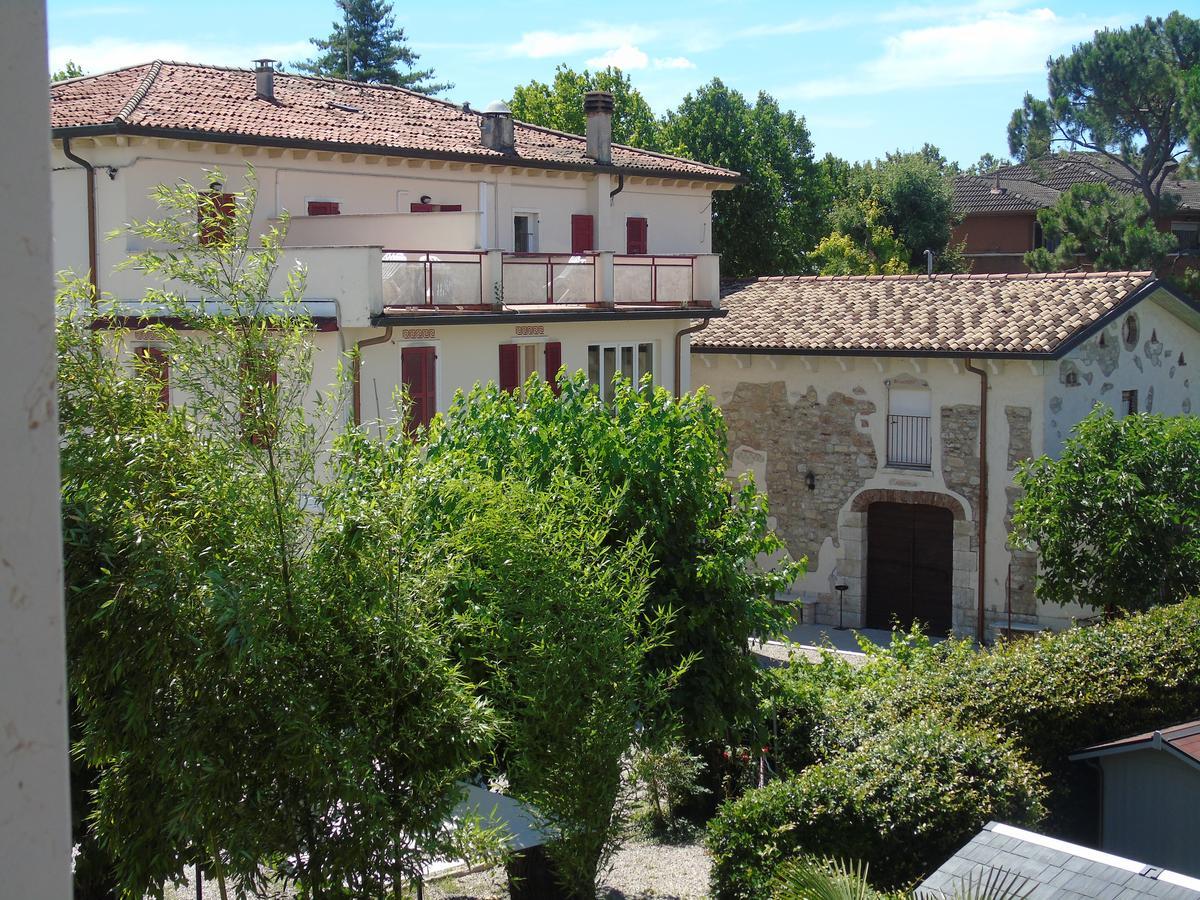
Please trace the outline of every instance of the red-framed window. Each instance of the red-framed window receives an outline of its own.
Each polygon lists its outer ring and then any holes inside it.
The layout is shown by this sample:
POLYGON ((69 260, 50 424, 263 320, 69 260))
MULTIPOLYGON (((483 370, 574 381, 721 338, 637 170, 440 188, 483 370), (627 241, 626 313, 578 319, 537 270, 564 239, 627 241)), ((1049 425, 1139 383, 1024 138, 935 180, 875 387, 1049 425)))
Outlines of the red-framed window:
POLYGON ((594 217, 588 214, 576 214, 571 216, 571 242, 573 255, 589 252, 595 249, 594 236, 594 217))
POLYGON ((408 408, 405 420, 405 429, 410 432, 416 428, 428 426, 436 412, 436 348, 429 346, 416 346, 401 348, 401 378, 408 400, 408 408))
POLYGON ((307 202, 307 216, 317 216, 340 215, 340 201, 321 201, 311 200, 307 202))
POLYGON ((550 383, 555 394, 560 393, 560 388, 556 381, 555 377, 562 365, 561 342, 547 342, 543 345, 531 344, 499 344, 499 384, 501 389, 509 393, 517 393, 528 377, 539 369, 539 354, 542 358, 541 372, 545 380, 550 383))
POLYGON ((169 359, 165 351, 158 347, 145 345, 135 348, 139 367, 144 375, 155 380, 159 385, 159 397, 158 404, 161 409, 167 409, 170 405, 170 397, 169 374, 170 370, 169 359))
POLYGON ((562 366, 562 351, 560 342, 546 342, 545 347, 545 377, 556 396, 560 394, 561 388, 556 377, 562 366))
POLYGON ((199 242, 202 246, 218 244, 228 239, 230 226, 236 209, 236 198, 234 194, 212 191, 201 194, 197 214, 199 242))
POLYGON ((645 255, 648 251, 648 220, 643 217, 628 217, 626 221, 627 241, 626 253, 632 255, 645 255))
POLYGON ((242 369, 245 379, 240 412, 243 432, 247 440, 256 447, 263 447, 267 438, 274 435, 273 415, 278 384, 278 372, 263 356, 252 356, 243 360, 242 369))
POLYGON ((462 204, 444 204, 422 203, 410 203, 410 212, 415 213, 454 212, 462 212, 462 204))

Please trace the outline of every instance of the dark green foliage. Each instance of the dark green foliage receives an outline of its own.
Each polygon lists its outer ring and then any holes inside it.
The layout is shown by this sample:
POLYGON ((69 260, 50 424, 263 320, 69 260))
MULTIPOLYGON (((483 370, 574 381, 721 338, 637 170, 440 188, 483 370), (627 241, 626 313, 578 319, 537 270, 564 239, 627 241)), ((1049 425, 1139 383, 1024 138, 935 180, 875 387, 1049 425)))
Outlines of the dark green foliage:
POLYGON ((68 60, 63 68, 52 73, 50 79, 52 83, 69 79, 80 77, 84 75, 82 68, 72 61, 68 60))
POLYGON ((1179 599, 1200 589, 1200 421, 1191 416, 1130 415, 1118 420, 1110 408, 1098 408, 1077 425, 1058 460, 1045 457, 1026 463, 1016 478, 1024 493, 1014 508, 1013 527, 1018 540, 1038 550, 1042 566, 1036 593, 1042 600, 1064 604, 1085 596, 1091 604, 1109 610, 1135 610, 1179 599))
POLYGON ((794 778, 774 782, 723 806, 708 828, 708 845, 713 856, 712 893, 720 900, 752 900, 766 896, 781 864, 798 856, 830 856, 870 861, 872 879, 882 887, 899 887, 932 871, 991 819, 1035 826, 1043 815, 1041 774, 1008 742, 987 726, 951 725, 935 713, 910 717, 865 739, 858 748, 807 768, 794 778))
POLYGON ((1025 254, 1024 261, 1031 271, 1040 272, 1076 269, 1085 261, 1098 271, 1148 270, 1156 269, 1167 254, 1177 248, 1176 238, 1171 232, 1158 230, 1142 197, 1118 192, 1101 183, 1078 183, 1063 192, 1056 205, 1038 210, 1037 217, 1047 239, 1057 245, 1053 252, 1041 247, 1025 254))
POLYGON ((640 535, 650 552, 653 572, 648 607, 674 610, 670 641, 648 656, 651 672, 672 672, 688 659, 693 661, 670 695, 687 742, 724 741, 733 728, 755 716, 753 689, 758 669, 746 646, 750 636, 777 634, 786 621, 786 611, 772 603, 775 592, 785 589, 798 574, 795 564, 764 571, 754 561, 782 549, 779 540, 767 529, 765 499, 751 484, 731 485, 725 477, 726 431, 719 409, 703 390, 675 401, 666 389, 619 384, 613 401, 606 404, 581 372, 562 380, 560 398, 536 378, 526 384, 524 401, 490 384, 457 399, 430 438, 427 454, 430 462, 461 459, 494 478, 508 478, 543 490, 561 473, 588 479, 601 502, 613 508, 611 542, 619 546, 640 535))
POLYGON ((1014 112, 1008 129, 1010 151, 1020 160, 1036 160, 1058 144, 1073 150, 1082 149, 1103 154, 1123 180, 1142 194, 1153 217, 1163 212, 1164 183, 1170 173, 1169 164, 1182 153, 1190 129, 1197 131, 1197 106, 1188 100, 1189 83, 1194 90, 1200 58, 1200 21, 1175 11, 1165 18, 1147 17, 1142 25, 1096 32, 1092 40, 1076 45, 1070 53, 1047 62, 1049 98, 1042 101, 1027 93, 1022 108, 1014 112))
POLYGON ((782 110, 771 96, 761 91, 752 106, 743 95, 716 79, 684 97, 676 110, 668 112, 662 121, 662 144, 669 152, 739 171, 748 181, 731 191, 719 191, 713 195, 713 248, 722 255, 722 276, 742 277, 807 271, 807 255, 821 236, 824 187, 817 175, 810 135, 803 117, 782 110))
POLYGON ((403 28, 396 28, 392 4, 383 0, 335 0, 343 19, 332 23, 332 31, 328 38, 311 38, 310 42, 321 51, 315 58, 294 64, 298 70, 312 74, 369 83, 395 85, 426 94, 437 94, 453 88, 453 84, 432 82, 434 70, 413 70, 419 56, 408 47, 403 28))
POLYGON ((661 150, 659 125, 647 101, 620 69, 609 67, 593 72, 578 72, 561 63, 556 69, 552 84, 534 81, 514 89, 510 105, 514 119, 582 136, 586 131, 586 118, 582 103, 584 94, 590 91, 607 91, 613 95, 612 140, 616 143, 651 150, 661 150))

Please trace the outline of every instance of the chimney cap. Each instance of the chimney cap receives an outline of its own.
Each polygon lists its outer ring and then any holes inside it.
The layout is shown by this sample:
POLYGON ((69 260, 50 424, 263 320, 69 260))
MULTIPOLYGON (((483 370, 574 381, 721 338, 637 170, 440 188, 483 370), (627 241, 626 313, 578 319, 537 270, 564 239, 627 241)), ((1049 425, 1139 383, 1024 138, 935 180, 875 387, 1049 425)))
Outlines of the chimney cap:
POLYGON ((277 60, 270 58, 259 58, 252 61, 256 64, 256 69, 262 69, 273 68, 273 64, 277 62, 277 60))
POLYGON ((494 100, 487 105, 483 111, 486 114, 512 115, 510 107, 501 100, 494 100))
POLYGON ((613 96, 610 92, 604 91, 589 91, 583 95, 583 107, 585 112, 591 112, 612 113, 614 106, 613 96))

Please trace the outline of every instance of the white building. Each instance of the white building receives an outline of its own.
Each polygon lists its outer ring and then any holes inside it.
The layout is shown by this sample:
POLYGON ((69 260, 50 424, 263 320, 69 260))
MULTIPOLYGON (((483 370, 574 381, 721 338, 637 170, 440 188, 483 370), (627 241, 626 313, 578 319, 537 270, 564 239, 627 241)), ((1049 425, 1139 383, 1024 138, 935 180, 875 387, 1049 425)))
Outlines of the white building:
POLYGON ((990 640, 999 630, 1060 627, 1093 611, 1044 605, 1035 599, 1036 557, 1006 544, 1017 489, 1012 478, 1021 459, 1059 453, 1072 428, 1099 402, 1125 412, 1193 413, 1200 404, 1200 307, 1147 272, 1044 275, 808 277, 766 278, 728 285, 722 303, 728 314, 693 338, 694 382, 709 386, 727 416, 733 472, 751 471, 768 496, 775 526, 794 557, 808 557, 808 574, 795 586, 799 595, 815 605, 818 622, 849 625, 882 627, 921 620, 935 633, 954 632, 990 640))
POLYGON ((54 84, 51 89, 54 253, 56 268, 88 272, 136 318, 146 283, 137 272, 112 269, 139 247, 132 237, 103 238, 127 222, 159 214, 148 194, 155 185, 185 180, 219 196, 242 189, 247 162, 254 165, 260 190, 253 225, 260 231, 286 212, 290 216, 284 269, 301 262, 308 268, 307 306, 319 324, 316 384, 355 344, 363 348, 359 417, 393 418, 392 393, 403 384, 412 398, 411 418, 421 423, 448 407, 454 392, 493 379, 510 388, 533 372, 583 369, 605 384, 615 371, 686 391, 689 384, 688 331, 693 320, 719 316, 719 264, 711 249, 711 195, 739 183, 737 172, 611 144, 612 96, 587 94, 587 138, 516 123, 502 103, 480 112, 402 89, 275 73, 267 61, 247 71, 160 61, 54 84), (219 167, 227 181, 205 186, 203 169, 219 167))

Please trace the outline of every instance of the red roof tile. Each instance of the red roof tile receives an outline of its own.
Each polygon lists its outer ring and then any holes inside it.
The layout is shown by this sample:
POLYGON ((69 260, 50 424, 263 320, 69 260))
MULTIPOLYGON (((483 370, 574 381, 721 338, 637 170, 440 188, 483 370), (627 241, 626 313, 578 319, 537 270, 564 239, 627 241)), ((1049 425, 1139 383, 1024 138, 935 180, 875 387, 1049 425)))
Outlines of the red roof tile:
MULTIPOLYGON (((258 143, 275 141, 284 146, 319 146, 398 155, 435 156, 527 166, 588 170, 603 168, 585 155, 585 138, 521 123, 515 125, 515 153, 507 154, 484 147, 480 141, 480 112, 396 87, 280 73, 274 75, 275 101, 257 98, 254 71, 159 61, 106 73, 55 83, 50 87, 52 132, 56 136, 70 135, 73 129, 101 129, 116 132, 198 136, 221 140, 252 139, 258 143)), ((620 171, 658 176, 728 182, 740 178, 734 171, 657 153, 613 144, 611 165, 620 171)))
POLYGON ((1158 742, 1168 745, 1180 753, 1200 763, 1200 720, 1197 720, 1146 733, 1092 746, 1073 754, 1071 759, 1084 759, 1112 752, 1119 752, 1127 750, 1142 749, 1146 746, 1153 746, 1158 742))

